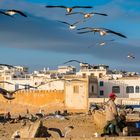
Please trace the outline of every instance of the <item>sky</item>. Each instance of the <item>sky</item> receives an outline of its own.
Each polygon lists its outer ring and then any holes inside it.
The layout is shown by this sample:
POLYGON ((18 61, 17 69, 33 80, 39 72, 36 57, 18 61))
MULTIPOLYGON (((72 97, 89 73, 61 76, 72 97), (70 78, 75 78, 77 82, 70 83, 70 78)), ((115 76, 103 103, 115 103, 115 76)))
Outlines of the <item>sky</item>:
MULTIPOLYGON (((92 65, 104 64, 109 66, 112 69, 140 72, 140 54, 139 56, 140 48, 140 7, 140 0, 77 0, 79 1, 73 0, 0 0, 0 11, 4 11, 12 9, 20 10, 26 14, 28 18, 18 15, 14 15, 14 18, 0 14, 0 63, 4 64, 17 65, 29 67, 31 71, 35 70, 39 70, 44 68, 57 69, 58 66, 62 66, 64 62, 73 59, 88 63, 92 65), (69 29, 68 25, 64 24, 58 21, 64 21, 69 23, 73 23, 77 21, 83 21, 83 16, 79 14, 66 15, 66 10, 63 8, 46 8, 45 5, 53 5, 57 6, 62 5, 71 7, 72 6, 93 6, 93 8, 85 9, 74 9, 73 12, 93 12, 104 13, 109 16, 103 16, 95 15, 90 19, 85 22, 77 23, 77 27, 74 31, 69 29), (113 34, 109 34, 105 36, 100 36, 98 33, 94 34, 93 32, 89 33, 82 34, 78 34, 78 28, 82 28, 87 27, 106 28, 122 34, 128 37, 127 38, 123 38, 113 34), (135 57, 135 59, 128 59, 127 56, 131 52, 135 57), (107 42, 105 46, 100 46, 99 43, 103 41, 107 42)), ((77 63, 73 62, 66 65, 72 65, 77 66, 77 63)))

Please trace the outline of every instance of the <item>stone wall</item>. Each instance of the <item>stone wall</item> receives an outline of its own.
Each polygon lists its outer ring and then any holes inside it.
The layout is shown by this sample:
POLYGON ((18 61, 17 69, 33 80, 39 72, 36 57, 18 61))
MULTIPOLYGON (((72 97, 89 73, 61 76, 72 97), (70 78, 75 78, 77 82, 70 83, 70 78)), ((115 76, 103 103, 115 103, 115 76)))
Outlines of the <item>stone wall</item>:
POLYGON ((51 109, 52 106, 57 109, 61 108, 62 107, 58 105, 62 104, 60 105, 64 104, 64 91, 62 90, 31 90, 27 90, 25 91, 19 91, 14 94, 15 99, 11 100, 9 100, 5 99, 0 93, 0 113, 7 112, 7 111, 14 112, 21 112, 26 110, 27 108, 31 110, 36 110, 34 111, 41 109, 47 108, 47 110, 51 109))

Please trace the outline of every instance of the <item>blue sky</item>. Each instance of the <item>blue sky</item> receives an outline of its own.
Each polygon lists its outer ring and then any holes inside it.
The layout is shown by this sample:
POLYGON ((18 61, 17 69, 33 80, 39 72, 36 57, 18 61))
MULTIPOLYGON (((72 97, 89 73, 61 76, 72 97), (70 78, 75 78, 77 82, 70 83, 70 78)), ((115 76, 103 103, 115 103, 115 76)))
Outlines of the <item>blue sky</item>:
MULTIPOLYGON (((0 63, 5 63, 15 65, 27 66, 31 69, 29 70, 42 69, 45 67, 49 67, 52 69, 57 68, 57 66, 62 65, 66 60, 74 59, 96 65, 100 64, 104 64, 109 65, 111 69, 117 69, 140 72, 140 54, 139 56, 140 48, 140 8, 140 0, 77 0, 79 1, 72 0, 9 0, 0 0, 0 10, 14 9, 21 10, 29 16, 26 18, 16 15, 15 14, 14 18, 8 17, 4 15, 0 15, 0 63), (61 23, 57 20, 73 23, 84 18, 80 15, 73 15, 67 16, 65 15, 66 11, 62 8, 46 8, 45 5, 56 5, 75 6, 79 5, 86 6, 93 6, 93 9, 74 9, 75 13, 77 11, 92 12, 90 11, 101 12, 109 15, 106 17, 96 15, 92 18, 83 23, 79 24, 77 28, 86 27, 101 27, 110 29, 114 31, 119 32, 127 36, 127 39, 119 37, 115 35, 111 34, 104 37, 99 36, 99 34, 88 33, 86 34, 77 34, 77 30, 69 30, 67 25, 61 23), (110 40, 113 39, 116 41, 109 42, 104 46, 99 46, 98 43, 105 40, 110 40), (128 59, 127 56, 128 53, 133 53, 136 58, 132 60, 128 59)), ((77 65, 76 63, 70 63, 70 65, 77 65)))

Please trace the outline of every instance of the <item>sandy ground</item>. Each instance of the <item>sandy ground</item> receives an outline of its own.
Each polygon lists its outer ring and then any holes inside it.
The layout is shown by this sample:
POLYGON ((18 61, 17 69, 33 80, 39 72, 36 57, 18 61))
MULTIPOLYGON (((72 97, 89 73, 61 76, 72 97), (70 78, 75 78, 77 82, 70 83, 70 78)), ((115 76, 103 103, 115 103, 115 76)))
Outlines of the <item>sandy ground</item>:
MULTIPOLYGON (((83 138, 87 137, 89 138, 94 137, 94 133, 97 132, 101 131, 97 129, 95 124, 94 122, 93 115, 82 114, 78 114, 74 113, 73 115, 68 116, 68 120, 66 119, 62 120, 57 118, 45 119, 43 121, 43 126, 45 126, 48 130, 48 137, 52 138, 56 138, 61 137, 60 133, 51 130, 54 129, 59 130, 61 133, 62 135, 65 131, 65 128, 69 126, 73 126, 74 128, 68 133, 66 137, 83 138)), ((4 124, 0 123, 0 138, 1 140, 5 140, 10 139, 12 135, 14 132, 22 127, 22 123, 20 122, 16 123, 11 123, 13 124, 8 123, 4 124)), ((16 106, 17 107, 10 105, 12 106, 8 107, 8 111, 10 111, 12 116, 18 116, 19 114, 24 115, 26 114, 27 105, 26 107, 21 106, 20 108, 16 106)), ((46 108, 44 107, 43 109, 45 114, 52 112, 54 112, 59 109, 59 110, 63 110, 63 106, 61 105, 58 106, 58 105, 54 107, 55 106, 50 105, 50 106, 46 108)), ((28 106, 28 109, 30 109, 30 113, 34 113, 38 111, 39 108, 29 108, 28 106)), ((6 106, 5 107, 6 109, 6 106)))

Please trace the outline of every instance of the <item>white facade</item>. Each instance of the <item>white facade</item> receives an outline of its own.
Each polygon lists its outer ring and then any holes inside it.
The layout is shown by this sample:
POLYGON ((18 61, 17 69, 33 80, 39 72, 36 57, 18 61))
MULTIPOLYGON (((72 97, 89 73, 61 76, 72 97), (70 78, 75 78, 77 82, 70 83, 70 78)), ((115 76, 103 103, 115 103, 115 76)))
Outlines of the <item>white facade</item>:
POLYGON ((89 98, 94 98, 92 97, 96 96, 97 92, 98 92, 98 88, 97 79, 90 77, 86 77, 88 78, 82 78, 78 79, 81 81, 76 81, 66 82, 65 85, 65 106, 69 109, 79 109, 83 110, 84 108, 84 110, 88 109, 88 104, 89 98))
POLYGON ((118 97, 123 98, 128 98, 129 96, 129 94, 133 94, 137 93, 137 97, 140 98, 140 77, 125 77, 121 78, 117 80, 110 80, 101 78, 103 79, 98 79, 98 97, 104 97, 102 98, 108 97, 108 93, 113 92, 115 92, 118 97), (139 93, 139 97, 138 95, 139 93))
MULTIPOLYGON (((27 79, 20 78, 20 79, 5 80, 8 82, 12 83, 13 84, 1 83, 0 82, 0 87, 1 87, 9 91, 13 91, 19 89, 24 88, 26 87, 21 85, 25 85, 29 86, 28 85, 36 87, 41 84, 43 84, 37 88, 37 90, 64 90, 64 81, 55 81, 55 79, 51 79, 37 78, 31 79, 33 78, 27 79)), ((31 88, 34 90, 36 90, 35 88, 31 88)))
POLYGON ((104 77, 106 75, 107 71, 106 69, 82 69, 84 70, 81 70, 75 74, 78 75, 79 75, 83 77, 92 76, 96 76, 97 78, 102 77, 104 77))
POLYGON ((76 73, 76 68, 73 66, 59 66, 58 69, 58 73, 64 74, 69 73, 73 73, 71 74, 76 73))

